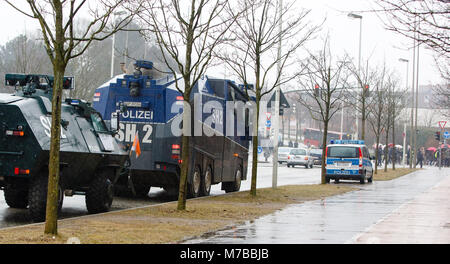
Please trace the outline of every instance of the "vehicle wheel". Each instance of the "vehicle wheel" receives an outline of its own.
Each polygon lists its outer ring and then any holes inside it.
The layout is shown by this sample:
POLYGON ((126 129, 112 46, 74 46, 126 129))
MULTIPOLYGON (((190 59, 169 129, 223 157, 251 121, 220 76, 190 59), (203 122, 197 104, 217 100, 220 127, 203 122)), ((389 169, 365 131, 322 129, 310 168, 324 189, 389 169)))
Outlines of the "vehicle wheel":
POLYGON ((310 164, 310 168, 313 168, 313 164, 310 164))
POLYGON ((194 198, 198 197, 200 193, 201 177, 202 177, 201 174, 200 167, 197 165, 194 170, 191 183, 188 183, 188 196, 192 198, 194 198))
POLYGON ((86 193, 85 200, 86 205, 88 212, 92 214, 97 213, 106 212, 110 209, 113 199, 114 190, 113 186, 111 182, 108 178, 103 175, 99 175, 94 178, 89 187, 86 193))
POLYGON ((221 184, 225 184, 225 185, 224 189, 226 193, 239 191, 240 189, 241 184, 242 176, 241 168, 238 168, 235 174, 235 181, 231 182, 225 182, 221 184))
MULTIPOLYGON (((45 221, 46 215, 47 194, 48 186, 48 177, 41 176, 37 176, 32 179, 30 183, 28 194, 29 214, 33 222, 41 222, 45 221)), ((60 186, 59 188, 58 197, 58 214, 62 207, 64 194, 60 186)))
POLYGON ((305 169, 309 169, 307 168, 309 167, 307 163, 305 166, 305 169))
POLYGON ((325 182, 328 183, 330 183, 330 178, 325 178, 325 182))
POLYGON ((208 166, 208 167, 202 178, 200 192, 201 192, 201 196, 209 196, 211 188, 212 178, 212 171, 210 166, 208 166))
POLYGON ((23 186, 19 186, 16 184, 8 183, 10 184, 7 184, 4 190, 4 194, 5 200, 8 206, 12 208, 20 208, 22 209, 27 207, 28 205, 28 187, 27 185, 23 186))
POLYGON ((339 183, 339 179, 335 179, 334 181, 336 184, 339 183))
POLYGON ((290 166, 288 163, 287 165, 288 169, 290 166))
POLYGON ((360 182, 360 184, 365 184, 365 180, 366 174, 365 172, 361 177, 360 182))
POLYGON ((372 183, 373 179, 373 175, 370 175, 372 176, 368 179, 368 183, 372 183))

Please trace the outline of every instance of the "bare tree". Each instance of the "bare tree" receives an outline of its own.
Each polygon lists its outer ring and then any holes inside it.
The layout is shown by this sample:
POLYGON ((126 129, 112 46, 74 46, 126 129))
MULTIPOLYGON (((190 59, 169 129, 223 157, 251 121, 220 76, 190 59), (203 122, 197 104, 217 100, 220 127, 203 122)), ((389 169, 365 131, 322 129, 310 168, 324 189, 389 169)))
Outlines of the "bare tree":
POLYGON ((440 109, 441 114, 450 119, 450 60, 447 58, 442 58, 438 56, 435 56, 435 60, 436 66, 441 76, 443 83, 433 87, 434 96, 433 97, 433 101, 436 108, 440 109))
POLYGON ((61 107, 63 84, 63 80, 67 65, 73 59, 83 54, 92 42, 104 40, 118 30, 125 26, 127 22, 134 15, 131 14, 112 28, 108 28, 110 18, 113 12, 126 2, 125 0, 101 0, 96 2, 96 5, 89 5, 86 0, 75 0, 67 1, 65 0, 27 1, 29 10, 21 9, 9 0, 4 0, 10 5, 22 14, 38 21, 45 46, 45 50, 53 66, 54 82, 52 104, 52 115, 51 138, 49 160, 49 167, 45 232, 46 234, 57 234, 58 189, 60 164, 59 160, 60 140, 61 107), (90 22, 80 33, 73 30, 77 20, 84 11, 88 11, 91 17, 90 22))
POLYGON ((360 115, 356 117, 361 119, 361 132, 360 139, 365 140, 366 130, 366 121, 370 113, 372 101, 370 90, 374 80, 375 74, 373 70, 369 68, 369 62, 367 59, 366 66, 359 69, 352 63, 348 64, 348 68, 356 80, 356 84, 349 93, 348 99, 346 103, 356 110, 360 115))
MULTIPOLYGON (((252 162, 251 195, 256 197, 257 167, 258 127, 261 99, 273 91, 277 85, 281 85, 292 79, 295 75, 283 73, 283 69, 292 63, 294 52, 308 40, 318 30, 318 26, 307 26, 306 18, 310 11, 302 10, 297 12, 293 10, 292 3, 288 3, 280 10, 274 1, 266 0, 240 0, 239 5, 239 10, 245 10, 233 29, 232 41, 227 44, 231 47, 230 52, 217 52, 216 56, 226 63, 231 70, 244 85, 248 98, 250 87, 253 82, 252 94, 254 92, 256 107, 253 122, 252 145, 253 153, 252 162), (282 44, 283 50, 279 51, 277 46, 282 44), (281 22, 281 31, 279 29, 281 22)), ((234 10, 229 10, 231 14, 237 14, 234 10)))
POLYGON ((329 122, 340 108, 342 100, 349 93, 345 89, 349 75, 345 66, 348 62, 346 57, 340 60, 334 61, 330 50, 328 40, 326 40, 323 49, 315 55, 311 53, 308 60, 299 66, 306 72, 299 79, 299 84, 306 92, 306 97, 300 97, 300 101, 309 111, 313 119, 320 121, 323 126, 322 152, 321 184, 326 183, 326 170, 325 165, 327 138, 329 122))
POLYGON ((44 43, 34 34, 29 32, 25 32, 17 36, 0 47, 0 77, 1 83, 4 83, 4 74, 12 72, 19 73, 51 73, 51 65, 50 61, 45 53, 44 43))
POLYGON ((388 91, 387 86, 387 77, 388 73, 385 64, 382 69, 378 73, 375 78, 373 85, 372 93, 373 103, 369 105, 370 110, 369 111, 368 121, 371 128, 375 136, 376 147, 375 156, 375 175, 378 171, 379 154, 381 150, 379 146, 380 144, 380 137, 385 128, 387 124, 386 111, 387 103, 386 105, 388 91))
POLYGON ((147 1, 145 5, 145 11, 139 14, 145 34, 154 34, 165 64, 176 79, 175 85, 177 90, 183 95, 184 102, 183 111, 183 128, 180 178, 178 204, 177 209, 182 210, 186 209, 187 178, 189 171, 190 147, 189 147, 191 131, 190 100, 191 92, 194 86, 205 73, 213 58, 213 50, 224 41, 226 33, 235 20, 234 16, 223 17, 225 8, 230 4, 226 1, 216 0, 185 1, 167 0, 147 1), (171 61, 175 61, 174 65, 171 61))
POLYGON ((381 13, 385 14, 385 19, 382 19, 387 29, 398 33, 411 39, 415 39, 420 43, 422 43, 442 56, 449 58, 450 50, 450 44, 449 27, 450 14, 449 1, 445 0, 424 0, 420 1, 408 0, 378 0, 377 4, 381 9, 381 13), (421 26, 416 27, 417 24, 421 26))
POLYGON ((390 106, 388 106, 391 123, 390 125, 392 129, 392 145, 393 143, 392 150, 392 169, 395 170, 395 164, 397 160, 395 137, 396 136, 395 131, 396 122, 399 120, 400 115, 402 111, 406 105, 406 100, 405 100, 407 92, 404 88, 400 88, 399 84, 400 82, 398 78, 392 73, 389 80, 390 91, 388 101, 390 106))

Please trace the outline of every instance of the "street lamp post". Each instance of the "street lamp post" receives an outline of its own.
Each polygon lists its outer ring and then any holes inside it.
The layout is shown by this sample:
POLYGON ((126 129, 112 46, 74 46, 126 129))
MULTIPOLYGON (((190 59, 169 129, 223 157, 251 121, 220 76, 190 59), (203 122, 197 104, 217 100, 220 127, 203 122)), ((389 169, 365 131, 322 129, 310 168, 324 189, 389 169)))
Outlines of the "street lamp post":
MULTIPOLYGON (((406 121, 405 119, 404 128, 403 135, 404 133, 403 140, 403 157, 402 162, 404 167, 405 167, 406 161, 406 121)), ((406 62, 406 91, 408 87, 408 76, 409 64, 409 60, 401 58, 399 58, 399 61, 402 62, 406 62)))
MULTIPOLYGON (((362 33, 362 18, 364 18, 360 15, 352 13, 350 13, 349 12, 348 17, 355 19, 359 19, 360 20, 360 24, 359 43, 358 64, 358 75, 360 74, 361 68, 360 69, 361 63, 361 51, 362 33)), ((359 117, 357 111, 356 112, 356 134, 355 132, 356 138, 354 139, 359 139, 359 117)), ((356 102, 357 104, 359 103, 357 102, 356 102)))
MULTIPOLYGON (((112 42, 111 59, 111 72, 110 77, 113 78, 114 74, 114 65, 115 41, 115 34, 116 36, 115 32, 112 36, 112 42)), ((127 11, 118 11, 113 13, 113 23, 114 23, 113 27, 115 27, 116 26, 115 21, 116 16, 120 16, 127 13, 125 12, 127 11)))
MULTIPOLYGON (((279 111, 280 93, 281 89, 280 87, 280 83, 277 83, 275 90, 275 100, 274 130, 275 128, 274 135, 274 146, 273 157, 272 180, 272 188, 275 189, 277 188, 278 168, 278 146, 279 124, 279 111)), ((278 1, 278 6, 280 13, 280 18, 278 24, 280 34, 278 42, 278 52, 277 56, 278 60, 277 66, 279 75, 281 72, 281 51, 282 45, 281 41, 282 23, 282 16, 281 18, 283 4, 282 0, 278 1)))

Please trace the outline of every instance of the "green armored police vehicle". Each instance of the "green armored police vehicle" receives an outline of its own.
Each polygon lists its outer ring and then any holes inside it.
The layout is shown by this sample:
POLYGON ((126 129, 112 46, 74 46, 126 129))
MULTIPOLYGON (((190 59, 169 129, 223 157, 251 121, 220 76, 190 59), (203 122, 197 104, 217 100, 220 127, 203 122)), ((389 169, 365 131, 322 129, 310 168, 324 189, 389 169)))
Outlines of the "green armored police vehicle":
MULTIPOLYGON (((28 208, 32 221, 44 221, 46 208, 48 177, 48 165, 50 146, 52 104, 51 104, 53 77, 44 75, 5 74, 5 85, 16 87, 16 92, 12 94, 0 93, 0 187, 3 188, 6 202, 12 208, 28 208)), ((100 114, 96 111, 85 101, 73 99, 67 99, 62 104, 61 114, 59 204, 61 209, 64 195, 84 194, 88 213, 96 213, 108 211, 112 203, 113 195, 113 186, 127 157, 127 153, 117 142, 114 137, 114 133, 108 130, 100 114)), ((73 89, 74 77, 64 77, 64 89, 73 89)))

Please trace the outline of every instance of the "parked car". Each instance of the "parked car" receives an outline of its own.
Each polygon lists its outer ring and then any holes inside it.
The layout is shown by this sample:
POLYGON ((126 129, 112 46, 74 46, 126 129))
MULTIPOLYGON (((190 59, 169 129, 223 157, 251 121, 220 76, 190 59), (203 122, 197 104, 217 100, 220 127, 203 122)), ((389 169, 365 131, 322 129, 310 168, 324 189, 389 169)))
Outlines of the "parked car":
POLYGON ((296 148, 290 150, 287 161, 287 166, 289 167, 293 167, 296 165, 302 165, 306 167, 304 168, 312 168, 314 159, 310 156, 309 155, 308 150, 303 148, 296 148))
POLYGON ((311 149, 310 152, 310 157, 311 155, 314 159, 313 164, 316 165, 321 165, 322 163, 322 149, 311 149))
POLYGON ((332 140, 326 148, 326 175, 325 179, 328 184, 332 178, 335 182, 339 182, 340 179, 351 180, 359 180, 361 184, 364 184, 366 180, 370 183, 373 179, 373 166, 371 161, 374 157, 370 157, 369 152, 363 140, 332 140))
POLYGON ((281 164, 284 162, 287 162, 289 153, 292 148, 286 147, 279 147, 278 150, 278 163, 281 164))

